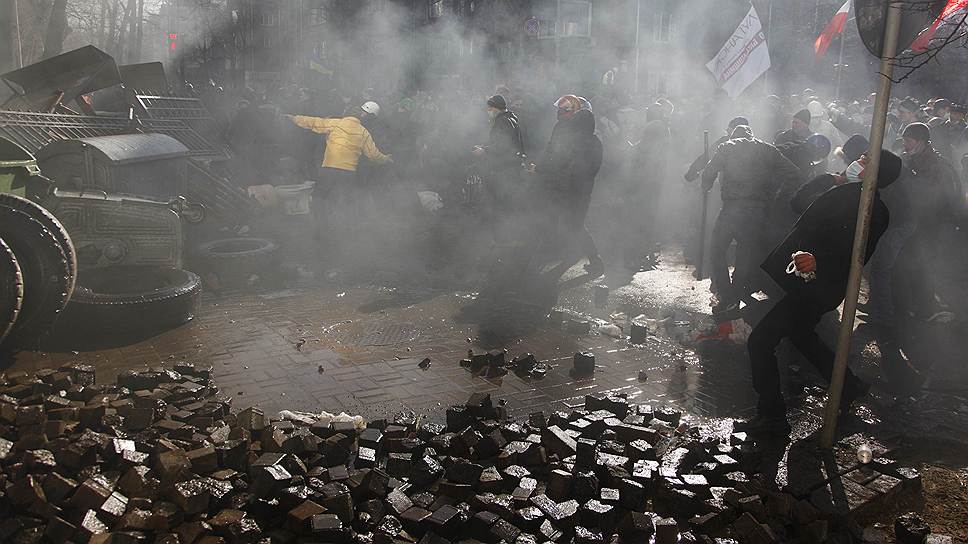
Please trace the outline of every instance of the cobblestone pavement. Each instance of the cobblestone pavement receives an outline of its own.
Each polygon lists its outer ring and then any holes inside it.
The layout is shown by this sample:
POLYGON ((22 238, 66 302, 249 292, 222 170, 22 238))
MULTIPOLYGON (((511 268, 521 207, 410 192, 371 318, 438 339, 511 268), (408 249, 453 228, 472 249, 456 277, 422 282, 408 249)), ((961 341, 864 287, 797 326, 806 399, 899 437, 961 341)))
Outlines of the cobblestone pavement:
POLYGON ((11 369, 34 370, 79 360, 96 365, 100 379, 110 380, 121 370, 186 360, 213 365, 217 382, 239 407, 258 404, 268 411, 284 409, 358 413, 371 418, 408 409, 436 418, 451 404, 463 402, 472 392, 485 391, 507 400, 511 414, 579 405, 587 392, 619 389, 635 399, 671 401, 696 414, 714 416, 745 414, 753 403, 745 355, 739 347, 730 352, 702 353, 682 346, 675 338, 693 334, 708 306, 708 284, 694 281, 675 255, 668 255, 669 264, 636 275, 627 286, 612 291, 606 308, 592 308, 592 287, 574 290, 564 297, 561 304, 588 317, 606 318, 623 310, 627 316, 616 318, 623 325, 640 311, 653 318, 664 318, 645 344, 637 346, 601 334, 573 335, 546 323, 502 346, 482 345, 477 325, 460 323, 454 318, 471 299, 470 293, 367 286, 350 288, 325 286, 226 296, 205 295, 200 314, 189 325, 123 346, 76 352, 69 346, 59 351, 20 353, 11 369), (512 374, 496 379, 477 378, 458 365, 469 349, 481 350, 506 346, 510 356, 531 352, 551 366, 544 379, 521 378, 512 374), (593 379, 574 379, 568 375, 575 351, 592 351, 598 367, 593 379), (417 365, 425 356, 433 359, 430 368, 422 371, 417 365), (639 370, 646 370, 647 381, 639 381, 639 370))

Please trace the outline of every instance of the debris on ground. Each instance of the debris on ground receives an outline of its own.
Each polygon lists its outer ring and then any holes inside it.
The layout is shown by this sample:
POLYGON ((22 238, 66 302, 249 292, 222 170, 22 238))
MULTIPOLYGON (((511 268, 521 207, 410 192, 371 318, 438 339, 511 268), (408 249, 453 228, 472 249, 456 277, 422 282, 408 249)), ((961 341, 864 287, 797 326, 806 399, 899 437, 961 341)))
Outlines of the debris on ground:
MULTIPOLYGON (((788 482, 781 491, 757 473, 765 451, 746 433, 734 431, 731 419, 708 425, 689 424, 674 408, 630 403, 626 397, 606 394, 586 395, 583 410, 532 414, 523 422, 508 420, 506 407, 485 393, 474 393, 465 404, 448 408, 445 423, 426 422, 412 413, 389 420, 362 421, 357 415, 285 411, 271 419, 255 406, 235 412, 211 380, 212 367, 178 363, 173 367, 121 372, 115 384, 95 384, 94 368, 80 363, 36 373, 14 372, 0 376, 0 515, 0 540, 7 542, 349 542, 442 544, 461 541, 533 543, 676 542, 839 542, 861 519, 903 503, 920 491, 920 474, 891 460, 890 449, 869 436, 848 436, 824 460, 824 473, 797 470, 819 460, 791 451, 788 482), (854 454, 859 443, 870 444, 875 460, 861 467, 854 454)), ((504 363, 504 351, 484 353, 486 366, 504 363)), ((532 355, 514 359, 525 368, 535 360, 532 355)))

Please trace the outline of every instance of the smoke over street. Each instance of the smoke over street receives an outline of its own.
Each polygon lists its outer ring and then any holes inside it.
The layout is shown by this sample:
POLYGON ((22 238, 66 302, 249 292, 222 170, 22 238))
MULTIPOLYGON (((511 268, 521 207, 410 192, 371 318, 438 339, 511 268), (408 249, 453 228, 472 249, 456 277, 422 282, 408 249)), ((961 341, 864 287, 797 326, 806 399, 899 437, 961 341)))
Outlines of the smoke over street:
POLYGON ((968 79, 964 70, 968 2, 849 0, 19 0, 0 5, 0 356, 0 542, 287 542, 392 543, 959 542, 967 540, 968 371, 964 364, 968 294, 968 79))

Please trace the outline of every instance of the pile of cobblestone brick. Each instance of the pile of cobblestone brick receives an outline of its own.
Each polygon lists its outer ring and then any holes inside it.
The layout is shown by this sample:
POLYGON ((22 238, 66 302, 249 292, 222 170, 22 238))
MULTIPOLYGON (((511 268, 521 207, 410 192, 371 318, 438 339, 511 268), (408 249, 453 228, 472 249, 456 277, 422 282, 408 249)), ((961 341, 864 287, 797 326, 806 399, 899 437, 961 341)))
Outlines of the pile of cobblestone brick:
POLYGON ((184 363, 167 368, 123 372, 114 384, 95 384, 94 368, 78 364, 30 375, 20 372, 0 376, 0 542, 212 544, 270 542, 313 542, 373 544, 477 542, 526 544, 546 542, 587 544, 657 542, 837 542, 844 513, 872 502, 866 491, 875 480, 884 495, 919 486, 917 474, 899 469, 881 456, 876 470, 842 479, 859 503, 815 500, 821 484, 803 496, 765 489, 754 475, 760 454, 744 432, 711 434, 682 423, 680 413, 668 408, 631 404, 622 397, 588 396, 583 411, 532 414, 526 422, 514 422, 484 394, 474 394, 465 405, 449 408, 445 423, 425 422, 414 416, 366 423, 365 429, 346 421, 269 419, 256 407, 234 412, 212 382, 211 368, 184 363))

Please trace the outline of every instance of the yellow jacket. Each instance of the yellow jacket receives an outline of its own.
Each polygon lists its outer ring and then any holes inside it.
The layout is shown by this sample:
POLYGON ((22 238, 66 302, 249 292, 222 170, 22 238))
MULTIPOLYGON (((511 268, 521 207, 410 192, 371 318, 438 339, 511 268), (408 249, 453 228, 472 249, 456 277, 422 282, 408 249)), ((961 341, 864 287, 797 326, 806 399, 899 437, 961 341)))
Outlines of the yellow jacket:
POLYGON ((306 116, 292 116, 292 122, 299 126, 317 133, 327 135, 327 143, 322 165, 324 167, 352 171, 356 171, 361 153, 365 154, 368 159, 382 163, 387 162, 391 159, 379 150, 373 141, 372 137, 357 117, 331 118, 322 118, 306 116))

